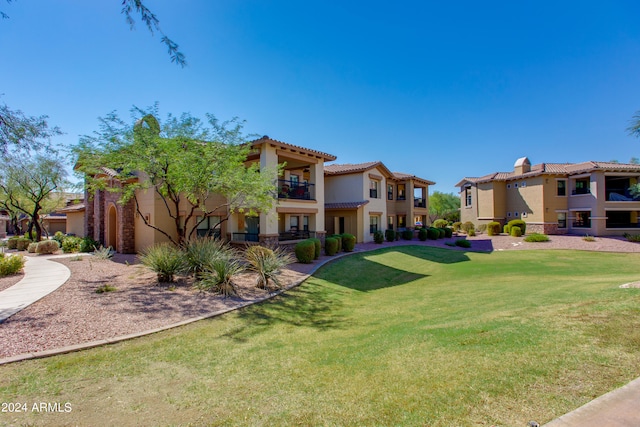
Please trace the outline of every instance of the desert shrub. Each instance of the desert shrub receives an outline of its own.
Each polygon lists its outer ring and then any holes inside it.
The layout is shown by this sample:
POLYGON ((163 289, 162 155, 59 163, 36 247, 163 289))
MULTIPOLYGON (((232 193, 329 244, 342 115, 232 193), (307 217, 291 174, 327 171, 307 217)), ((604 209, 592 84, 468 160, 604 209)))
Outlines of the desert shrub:
POLYGON ((476 236, 476 234, 475 229, 471 228, 467 233, 467 236, 474 237, 472 236, 476 236))
POLYGON ((295 245, 294 251, 298 262, 307 264, 312 262, 315 257, 315 245, 313 241, 308 240, 304 240, 299 242, 295 245))
POLYGON ((436 219, 432 224, 433 227, 439 228, 443 228, 447 227, 448 223, 448 221, 444 219, 436 219))
POLYGON ((36 242, 31 242, 27 247, 27 252, 30 253, 35 253, 38 243, 36 242))
POLYGON ((452 237, 453 233, 453 232, 452 228, 448 227, 444 228, 445 233, 445 237, 448 238, 452 237))
POLYGON ((59 244, 57 241, 53 240, 45 240, 37 243, 35 252, 39 254, 52 254, 59 250, 60 248, 59 244))
POLYGON ((482 233, 486 231, 487 229, 487 224, 479 224, 475 229, 478 233, 482 233))
POLYGON ((5 256, 3 253, 0 253, 0 277, 6 276, 18 273, 23 268, 26 261, 24 257, 20 255, 5 256))
POLYGON ((237 257, 233 250, 221 252, 216 259, 212 261, 205 271, 199 275, 199 280, 195 286, 202 290, 215 292, 226 296, 237 295, 237 291, 233 282, 233 277, 243 271, 244 267, 242 263, 237 257))
POLYGON ((510 227, 510 235, 513 237, 520 237, 522 236, 522 232, 520 228, 520 227, 511 225, 513 226, 510 227))
POLYGON ((394 241, 396 237, 396 233, 395 231, 391 229, 387 229, 385 232, 385 238, 387 242, 392 242, 394 241))
POLYGON ((60 247, 61 245, 62 247, 62 243, 65 237, 65 234, 59 231, 57 232, 56 232, 52 238, 54 240, 58 242, 60 247))
POLYGON ((378 244, 382 244, 383 243, 385 239, 385 235, 379 230, 377 230, 374 234, 374 242, 378 244))
POLYGON ((544 234, 538 233, 532 233, 528 235, 523 239, 523 240, 527 242, 547 242, 550 240, 548 236, 544 234))
POLYGON ((503 228, 503 232, 506 234, 510 234, 510 230, 511 226, 509 224, 505 224, 503 228))
POLYGON ((140 260, 142 264, 148 267, 157 274, 158 281, 161 283, 173 282, 176 275, 188 271, 188 263, 184 252, 175 246, 169 243, 160 243, 147 248, 140 256, 140 260))
POLYGON ((435 240, 439 238, 439 231, 438 229, 434 227, 431 227, 427 229, 427 235, 428 239, 433 240, 435 240))
POLYGON ((475 227, 473 223, 469 221, 467 221, 460 226, 460 229, 464 232, 468 234, 470 230, 475 230, 475 227))
POLYGON ((65 253, 75 253, 79 252, 82 244, 82 239, 78 237, 74 236, 65 236, 62 243, 62 248, 65 253))
POLYGON ((314 260, 315 259, 319 259, 319 258, 321 254, 321 242, 319 238, 310 238, 307 240, 313 241, 315 246, 314 260))
POLYGON ((105 260, 112 258, 115 252, 110 246, 105 248, 101 244, 98 249, 97 247, 93 253, 93 257, 96 259, 105 260))
POLYGON ((581 239, 584 241, 591 242, 595 242, 596 240, 594 236, 591 236, 587 234, 581 239))
POLYGON ((244 256, 248 266, 248 270, 256 273, 258 277, 256 283, 256 287, 263 289, 268 289, 270 279, 278 288, 282 287, 278 277, 281 269, 294 262, 294 259, 290 252, 280 247, 274 250, 260 246, 251 246, 245 252, 244 256))
POLYGON ((29 245, 32 241, 31 240, 27 238, 22 237, 17 239, 17 244, 16 248, 18 251, 22 251, 27 249, 29 245))
MULTIPOLYGON (((516 219, 509 221, 508 224, 511 228, 515 226, 519 227, 521 232, 521 234, 526 234, 526 224, 523 220, 519 219, 516 219)), ((512 231, 508 232, 511 233, 511 232, 512 231)))
POLYGON ((88 236, 85 237, 81 239, 79 251, 85 253, 94 252, 99 246, 100 248, 100 243, 88 236))
POLYGON ((462 224, 461 222, 454 222, 452 225, 453 231, 456 232, 460 231, 462 224))
POLYGON ((428 232, 426 228, 421 228, 418 232, 418 239, 421 241, 426 241, 428 238, 428 232))
POLYGON ((354 250, 356 241, 356 237, 351 234, 346 233, 342 234, 342 242, 343 250, 346 252, 351 252, 354 250))
POLYGON ((325 251, 326 255, 331 256, 335 255, 337 253, 338 249, 338 242, 336 238, 332 237, 327 237, 325 240, 325 251))
POLYGON ((199 237, 188 241, 184 247, 184 255, 188 266, 186 271, 195 276, 208 269, 211 270, 211 264, 222 252, 231 250, 223 241, 214 239, 213 237, 199 237))
POLYGON ((402 238, 405 240, 412 240, 414 235, 413 230, 409 229, 405 229, 407 230, 402 231, 402 238))
POLYGON ((455 245, 461 247, 466 248, 470 248, 471 246, 471 242, 465 239, 458 239, 455 241, 455 245))
POLYGON ((633 242, 640 242, 640 234, 633 235, 628 233, 625 233, 624 236, 628 241, 633 242))
POLYGON ((17 249, 17 242, 19 238, 20 237, 13 237, 7 240, 7 248, 11 250, 12 249, 17 249))
POLYGON ((490 236, 495 236, 500 234, 502 227, 500 223, 495 221, 491 221, 487 226, 487 234, 490 236))
POLYGON ((31 241, 35 241, 37 237, 37 235, 35 229, 33 229, 30 233, 28 232, 24 233, 24 234, 22 237, 31 241))
POLYGON ((342 250, 342 245, 343 247, 342 240, 342 235, 338 234, 334 234, 332 237, 336 239, 338 244, 338 247, 337 252, 341 252, 342 250))

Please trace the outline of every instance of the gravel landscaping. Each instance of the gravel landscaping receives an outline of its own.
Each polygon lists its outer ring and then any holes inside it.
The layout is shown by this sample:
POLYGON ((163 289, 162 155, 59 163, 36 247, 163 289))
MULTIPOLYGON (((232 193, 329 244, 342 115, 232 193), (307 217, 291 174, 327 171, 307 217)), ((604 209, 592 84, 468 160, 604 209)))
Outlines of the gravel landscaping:
MULTIPOLYGON (((61 258, 56 260, 71 269, 71 277, 62 287, 0 324, 0 358, 52 349, 131 334, 165 326, 230 308, 242 306, 269 297, 269 293, 254 287, 255 275, 241 274, 236 281, 240 294, 236 297, 227 298, 194 290, 190 279, 182 278, 173 284, 158 284, 155 274, 137 262, 135 255, 118 255, 112 260, 99 260, 86 255, 73 258, 61 258), (104 284, 116 289, 110 292, 96 293, 104 284)), ((640 252, 640 244, 628 242, 621 238, 596 238, 596 242, 586 242, 579 236, 551 236, 550 242, 530 243, 506 235, 491 237, 480 235, 468 239, 473 243, 471 249, 453 248, 445 244, 458 238, 421 242, 417 240, 379 244, 371 243, 356 245, 356 251, 363 251, 398 245, 419 244, 459 250, 492 251, 538 249, 572 249, 617 252, 640 252)), ((282 281, 286 288, 298 284, 322 262, 337 257, 323 257, 311 264, 294 264, 283 272, 282 281)), ((0 291, 18 282, 22 277, 15 275, 0 279, 0 291)))

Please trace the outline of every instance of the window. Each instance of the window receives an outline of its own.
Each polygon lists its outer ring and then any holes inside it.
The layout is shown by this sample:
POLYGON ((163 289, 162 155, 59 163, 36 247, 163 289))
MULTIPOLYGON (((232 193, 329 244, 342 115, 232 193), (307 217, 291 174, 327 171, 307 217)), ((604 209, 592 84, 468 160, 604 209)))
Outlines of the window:
POLYGON ((513 213, 514 218, 515 217, 518 217, 519 213, 517 211, 513 213))
POLYGON ((589 194, 590 192, 590 181, 588 177, 587 178, 577 179, 575 183, 576 185, 575 189, 572 194, 576 195, 589 194))
POLYGON ((309 216, 303 216, 303 230, 305 231, 309 231, 309 216))
POLYGON ((405 228, 406 226, 406 215, 398 215, 397 218, 397 225, 398 229, 405 228))
POLYGON ((299 229, 299 217, 297 216, 291 216, 290 219, 290 229, 296 231, 300 230, 299 229))
POLYGON ((521 188, 522 186, 523 188, 527 186, 526 182, 522 182, 521 184, 521 188))
POLYGON ((527 212, 522 212, 521 216, 524 218, 528 217, 527 216, 527 212))
POLYGON ((392 216, 388 216, 388 224, 387 228, 391 230, 393 230, 394 224, 394 217, 392 216))
POLYGON ((379 181, 375 180, 370 180, 370 198, 378 198, 378 195, 379 181))
POLYGON ((195 218, 198 224, 196 232, 199 237, 212 236, 215 238, 220 238, 221 234, 221 228, 220 224, 223 219, 219 216, 209 216, 203 219, 202 215, 195 218))
POLYGON ((465 206, 467 206, 467 207, 472 205, 472 198, 471 189, 472 188, 468 187, 466 188, 465 189, 465 206))
POLYGON ((566 217, 566 213, 562 212, 559 212, 557 215, 558 227, 563 229, 567 227, 566 217))
POLYGON ((510 189, 511 188, 511 184, 507 184, 507 189, 510 189))
POLYGON ((406 188, 405 184, 398 184, 397 189, 397 200, 406 200, 406 188))
POLYGON ((514 183, 514 188, 518 188, 518 183, 514 183))
POLYGON ((370 216, 370 233, 372 234, 379 230, 379 216, 372 216, 374 215, 370 216))
POLYGON ((511 212, 507 212, 507 217, 511 217, 511 212))
POLYGON ((558 180, 557 183, 557 196, 566 196, 566 180, 558 180))
POLYGON ((387 199, 389 200, 393 200, 393 185, 389 184, 387 187, 387 199))
POLYGON ((590 211, 579 211, 575 212, 575 216, 576 214, 575 220, 573 224, 573 227, 578 228, 589 228, 591 227, 590 216, 590 211))
POLYGON ((296 188, 299 184, 299 176, 297 175, 290 175, 290 179, 292 187, 296 188))

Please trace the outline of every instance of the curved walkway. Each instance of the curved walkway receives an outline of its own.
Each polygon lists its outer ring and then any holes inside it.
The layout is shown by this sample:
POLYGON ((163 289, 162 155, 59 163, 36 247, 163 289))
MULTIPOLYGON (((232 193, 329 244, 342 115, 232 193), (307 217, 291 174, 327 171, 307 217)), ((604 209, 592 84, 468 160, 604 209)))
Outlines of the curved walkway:
POLYGON ((65 266, 59 263, 49 261, 50 256, 39 256, 35 257, 26 257, 26 263, 24 267, 24 277, 16 284, 0 292, 0 323, 9 317, 37 301, 57 289, 67 281, 71 274, 69 269, 65 266))

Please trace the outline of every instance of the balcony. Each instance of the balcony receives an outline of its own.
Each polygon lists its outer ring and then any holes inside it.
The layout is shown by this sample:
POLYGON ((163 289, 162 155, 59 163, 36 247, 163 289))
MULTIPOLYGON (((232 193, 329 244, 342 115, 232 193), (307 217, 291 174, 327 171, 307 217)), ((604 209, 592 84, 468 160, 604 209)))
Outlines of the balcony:
POLYGON ((572 191, 572 195, 580 195, 591 194, 590 192, 590 188, 577 188, 572 191))
POLYGON ((301 183, 297 181, 283 180, 278 180, 278 198, 281 199, 308 200, 315 200, 315 184, 306 183, 306 182, 301 183))
POLYGON ((426 200, 421 198, 414 198, 414 207, 419 208, 426 208, 426 200))

